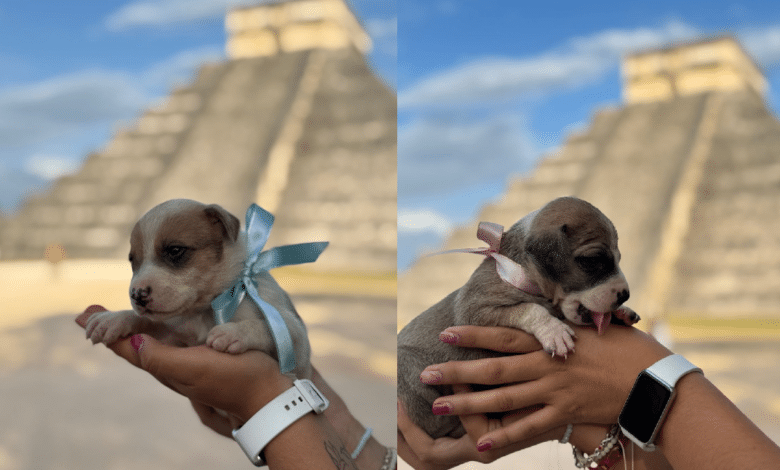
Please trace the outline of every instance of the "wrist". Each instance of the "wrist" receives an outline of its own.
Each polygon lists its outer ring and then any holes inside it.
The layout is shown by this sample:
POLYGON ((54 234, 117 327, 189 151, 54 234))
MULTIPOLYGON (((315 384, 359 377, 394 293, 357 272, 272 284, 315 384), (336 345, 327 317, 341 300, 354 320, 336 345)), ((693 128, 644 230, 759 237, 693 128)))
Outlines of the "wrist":
POLYGON ((240 421, 243 424, 253 416, 266 405, 274 399, 291 388, 293 385, 293 379, 278 373, 275 377, 262 380, 257 379, 253 386, 247 388, 247 393, 245 394, 243 404, 240 406, 235 415, 240 421))
POLYGON ((572 431, 571 436, 569 441, 573 446, 583 450, 594 449, 601 443, 611 426, 594 424, 574 424, 572 431))
MULTIPOLYGON (((310 421, 309 417, 321 415, 329 405, 328 401, 310 380, 295 380, 293 386, 273 399, 240 427, 232 431, 233 437, 253 464, 260 467, 266 462, 263 453, 268 444, 280 436, 293 425, 302 421, 310 421)), ((328 423, 326 417, 321 417, 320 422, 328 423)), ((299 443, 306 440, 298 440, 299 443)))

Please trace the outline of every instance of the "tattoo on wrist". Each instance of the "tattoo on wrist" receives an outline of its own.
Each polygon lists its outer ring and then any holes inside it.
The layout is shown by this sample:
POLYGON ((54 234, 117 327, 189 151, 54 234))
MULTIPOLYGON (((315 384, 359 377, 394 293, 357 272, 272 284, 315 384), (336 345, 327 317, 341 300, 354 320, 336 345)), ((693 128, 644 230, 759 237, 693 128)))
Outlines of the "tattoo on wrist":
POLYGON ((349 453, 341 443, 335 444, 325 440, 324 444, 325 448, 337 470, 358 470, 349 453))

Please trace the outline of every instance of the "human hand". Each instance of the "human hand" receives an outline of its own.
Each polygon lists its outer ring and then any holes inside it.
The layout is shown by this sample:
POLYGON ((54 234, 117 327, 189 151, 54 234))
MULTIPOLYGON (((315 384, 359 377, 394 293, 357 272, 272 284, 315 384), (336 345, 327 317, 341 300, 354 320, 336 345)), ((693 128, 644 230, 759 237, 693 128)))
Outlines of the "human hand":
MULTIPOLYGON (((454 384, 463 383, 497 385, 508 384, 491 390, 440 397, 433 404, 438 410, 448 409, 447 414, 470 415, 477 413, 504 412, 542 405, 539 409, 504 426, 492 428, 475 440, 478 448, 500 449, 505 446, 534 439, 568 424, 585 423, 614 424, 639 372, 671 352, 648 335, 634 328, 614 326, 599 336, 592 328, 576 327, 577 341, 576 351, 566 359, 551 357, 543 351, 530 352, 525 354, 433 365, 425 369, 420 379, 427 384, 454 384)), ((457 326, 444 330, 454 345, 512 352, 527 352, 527 346, 533 337, 521 330, 495 327, 457 326)))
MULTIPOLYGON (((238 427, 274 398, 292 386, 292 380, 280 373, 278 363, 268 355, 258 351, 251 351, 238 355, 224 354, 204 345, 184 348, 166 345, 147 335, 136 335, 116 341, 108 347, 134 365, 146 371, 168 387, 190 399, 203 422, 224 435, 224 422, 219 422, 212 414, 214 408, 223 410, 232 416, 229 420, 232 429, 238 427)), ((91 315, 106 309, 93 305, 75 319, 83 328, 91 315)))
MULTIPOLYGON (((491 430, 507 426, 538 409, 538 406, 504 414, 498 420, 482 414, 461 415, 460 420, 468 433, 459 438, 444 437, 433 439, 409 419, 399 400, 397 423, 398 429, 397 438, 399 455, 416 470, 439 470, 448 469, 466 462, 473 461, 488 463, 515 452, 549 440, 559 438, 565 432, 565 426, 539 435, 527 441, 514 443, 498 449, 478 450, 476 443, 479 437, 491 430)), ((457 395, 472 392, 467 385, 453 383, 453 389, 457 395)))

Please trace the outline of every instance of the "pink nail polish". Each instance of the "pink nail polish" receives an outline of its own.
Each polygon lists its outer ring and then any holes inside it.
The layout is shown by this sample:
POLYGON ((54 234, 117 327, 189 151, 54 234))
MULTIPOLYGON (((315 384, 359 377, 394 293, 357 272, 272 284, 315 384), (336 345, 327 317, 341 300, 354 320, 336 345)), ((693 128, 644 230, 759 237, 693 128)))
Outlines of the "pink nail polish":
POLYGON ((441 372, 437 371, 423 371, 420 376, 420 381, 425 384, 436 384, 441 381, 443 377, 441 372))
POLYGON ((130 339, 130 341, 131 345, 136 352, 139 352, 141 347, 142 347, 144 341, 143 337, 139 334, 135 335, 133 335, 130 339))
POLYGON ((493 441, 487 440, 483 442, 477 444, 477 449, 479 452, 483 452, 487 451, 491 449, 493 445, 493 441))
POLYGON ((451 404, 445 402, 443 403, 434 403, 433 408, 432 406, 432 411, 434 415, 446 415, 450 413, 452 409, 452 408, 451 404))
POLYGON ((439 338, 439 340, 445 343, 450 344, 457 344, 457 343, 459 339, 459 335, 449 332, 444 332, 440 333, 439 338))

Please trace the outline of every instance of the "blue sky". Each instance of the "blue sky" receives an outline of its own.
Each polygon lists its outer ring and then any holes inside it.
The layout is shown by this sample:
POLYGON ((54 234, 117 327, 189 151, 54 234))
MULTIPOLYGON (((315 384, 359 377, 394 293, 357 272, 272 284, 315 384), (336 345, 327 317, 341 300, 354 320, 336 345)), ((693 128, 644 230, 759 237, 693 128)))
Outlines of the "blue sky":
MULTIPOLYGON (((54 178, 76 170, 90 152, 98 150, 108 142, 115 130, 127 127, 146 109, 165 97, 173 87, 191 82, 200 63, 225 59, 224 13, 228 7, 261 2, 250 0, 157 0, 45 1, 5 0, 0 5, 0 212, 8 214, 14 211, 28 195, 45 189, 54 178)), ((396 0, 351 0, 351 4, 375 43, 368 60, 386 82, 395 87, 396 71, 396 0)))
POLYGON ((780 76, 780 7, 776 2, 692 1, 627 2, 623 1, 554 1, 536 2, 460 0, 400 1, 398 6, 399 196, 399 270, 406 269, 417 253, 436 249, 450 230, 474 218, 481 207, 501 194, 511 176, 526 174, 540 157, 560 145, 571 131, 587 125, 594 111, 606 105, 620 105, 619 58, 629 52, 724 34, 734 34, 767 75, 770 87, 767 100, 776 115, 780 76))

